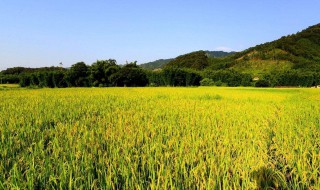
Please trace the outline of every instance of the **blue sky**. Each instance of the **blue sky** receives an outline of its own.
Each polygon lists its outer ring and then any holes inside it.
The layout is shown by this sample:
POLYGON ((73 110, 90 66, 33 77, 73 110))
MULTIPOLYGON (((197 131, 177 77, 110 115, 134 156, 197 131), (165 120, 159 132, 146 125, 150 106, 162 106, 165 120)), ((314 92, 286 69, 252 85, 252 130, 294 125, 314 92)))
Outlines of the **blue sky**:
POLYGON ((112 58, 117 60, 119 64, 123 64, 127 61, 136 61, 143 63, 163 58, 170 58, 196 50, 231 50, 240 51, 259 44, 274 40, 282 36, 294 33, 320 22, 320 0, 270 0, 266 1, 258 0, 226 0, 222 1, 208 0, 163 0, 159 1, 143 0, 55 0, 1 0, 0 5, 0 70, 10 67, 19 66, 29 67, 58 66, 61 61, 66 68, 77 62, 82 61, 91 64, 98 59, 107 59, 112 58))

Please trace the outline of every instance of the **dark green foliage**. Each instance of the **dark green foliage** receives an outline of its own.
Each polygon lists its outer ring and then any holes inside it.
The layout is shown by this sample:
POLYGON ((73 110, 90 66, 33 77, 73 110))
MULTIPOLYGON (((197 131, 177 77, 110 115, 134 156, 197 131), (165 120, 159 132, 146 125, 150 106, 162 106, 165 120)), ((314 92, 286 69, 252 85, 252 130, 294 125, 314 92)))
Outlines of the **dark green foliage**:
POLYGON ((259 80, 255 83, 255 87, 269 87, 270 85, 268 81, 263 79, 260 80, 259 80))
POLYGON ((320 85, 320 72, 316 73, 314 73, 314 81, 313 85, 316 86, 316 85, 320 85))
POLYGON ((92 81, 92 85, 95 86, 110 86, 112 85, 110 80, 109 77, 120 70, 120 67, 116 65, 116 60, 112 59, 108 59, 110 60, 99 60, 92 64, 90 74, 90 80, 92 81))
POLYGON ((0 72, 5 75, 9 75, 12 74, 10 75, 20 74, 26 71, 27 69, 28 68, 20 67, 12 67, 14 68, 9 68, 5 70, 4 70, 0 72))
POLYGON ((26 84, 26 79, 27 80, 30 80, 30 84, 33 85, 42 85, 47 86, 47 82, 51 82, 49 81, 44 82, 43 80, 50 80, 46 78, 48 77, 39 76, 37 75, 41 75, 39 73, 59 72, 65 73, 66 69, 59 67, 51 67, 33 68, 16 67, 12 68, 9 68, 3 71, 1 71, 0 78, 0 83, 17 83, 26 84), (25 81, 23 82, 19 80, 23 78, 24 78, 25 81))
POLYGON ((163 70, 163 74, 165 79, 165 84, 168 86, 185 86, 186 84, 184 73, 182 69, 174 68, 167 68, 163 70))
POLYGON ((161 70, 157 71, 148 71, 146 72, 149 83, 149 86, 164 86, 166 85, 165 80, 163 73, 163 71, 159 71, 161 70))
POLYGON ((78 87, 85 86, 89 86, 89 82, 88 78, 89 74, 89 67, 83 62, 79 62, 71 66, 70 70, 67 73, 67 80, 68 86, 73 86, 78 87))
POLYGON ((110 80, 114 87, 115 86, 124 86, 128 87, 145 86, 148 84, 148 79, 146 73, 140 68, 136 65, 136 62, 134 62, 126 65, 117 72, 110 76, 110 80))
POLYGON ((162 72, 165 85, 168 86, 199 86, 202 78, 199 72, 196 71, 191 69, 187 69, 171 68, 165 68, 162 72))
MULTIPOLYGON (((160 59, 155 61, 146 63, 139 65, 141 67, 148 70, 152 70, 159 69, 165 67, 165 65, 171 61, 175 60, 173 59, 160 59)), ((233 52, 215 51, 204 51, 207 57, 212 58, 219 58, 224 57, 235 54, 237 52, 233 52)))
POLYGON ((30 86, 39 87, 47 87, 51 88, 60 87, 58 88, 66 87, 67 85, 65 78, 65 72, 63 71, 50 71, 48 72, 44 72, 30 73, 32 74, 25 73, 20 75, 20 79, 19 83, 21 87, 26 87, 30 86))
POLYGON ((6 75, 10 75, 10 74, 14 75, 18 75, 24 73, 30 73, 41 72, 58 71, 65 71, 66 69, 59 67, 49 67, 33 68, 17 67, 12 67, 14 68, 9 68, 5 70, 1 71, 1 74, 6 75))
POLYGON ((201 80, 200 83, 201 86, 214 86, 215 84, 215 83, 212 79, 206 78, 205 78, 201 80))
POLYGON ((231 67, 235 64, 237 63, 233 60, 229 58, 231 57, 227 57, 225 58, 209 58, 208 61, 209 65, 207 69, 213 70, 217 70, 226 69, 231 67))
POLYGON ((163 76, 164 80, 166 86, 174 86, 176 77, 176 71, 174 71, 178 69, 169 68, 165 68, 162 72, 163 72, 163 76))
POLYGON ((19 84, 21 87, 25 87, 30 86, 31 82, 30 84, 31 77, 30 79, 30 75, 28 75, 24 74, 20 76, 20 79, 19 84))
POLYGON ((234 70, 219 70, 215 71, 211 70, 205 70, 203 74, 205 78, 208 78, 214 81, 214 82, 219 81, 223 83, 225 83, 229 86, 250 86, 252 81, 252 77, 250 74, 246 74, 238 72, 234 70))
POLYGON ((29 75, 30 77, 30 85, 39 86, 40 81, 38 80, 42 80, 38 78, 38 73, 33 73, 29 75))
POLYGON ((65 72, 63 71, 56 71, 52 72, 53 87, 54 86, 55 87, 63 88, 61 87, 67 87, 67 83, 65 79, 65 72))
POLYGON ((278 74, 278 85, 281 86, 302 86, 307 87, 312 86, 312 85, 314 82, 314 74, 312 73, 303 73, 296 70, 289 70, 291 71, 287 71, 279 73, 278 74))
POLYGON ((6 84, 8 83, 15 84, 19 83, 20 78, 19 75, 13 74, 0 74, 0 84, 6 84))
POLYGON ((165 68, 165 69, 157 71, 151 71, 147 72, 150 87, 151 86, 199 86, 202 78, 200 72, 195 70, 189 69, 168 68, 165 68))
MULTIPOLYGON (((52 88, 57 87, 80 87, 95 86, 99 87, 110 86, 125 86, 129 87, 140 86, 199 86, 202 78, 201 76, 201 72, 192 69, 184 68, 165 68, 164 70, 152 71, 145 70, 137 66, 136 62, 132 62, 122 67, 117 66, 115 60, 110 59, 95 62, 91 67, 82 62, 75 63, 69 70, 62 69, 58 70, 46 70, 40 71, 37 69, 30 69, 38 72, 23 72, 20 74, 14 74, 14 76, 18 76, 18 81, 22 87, 32 86, 35 87, 48 87, 52 88)), ((10 75, 0 75, 5 77, 10 75)), ((24 69, 18 68, 19 71, 24 69)))
POLYGON ((268 82, 270 86, 295 86, 308 87, 317 85, 320 81, 319 80, 319 74, 318 72, 314 72, 308 71, 308 72, 300 70, 287 70, 283 71, 274 71, 270 73, 266 73, 262 78, 268 82))
POLYGON ((202 77, 200 73, 201 72, 194 71, 196 70, 189 69, 185 69, 183 70, 185 74, 185 86, 199 86, 200 84, 201 79, 202 81, 202 77))
POLYGON ((232 52, 216 51, 205 51, 206 55, 211 58, 220 58, 229 56, 234 54, 237 52, 232 51, 232 52))
POLYGON ((38 74, 37 72, 37 76, 39 81, 39 87, 48 87, 48 81, 49 81, 48 77, 48 73, 46 72, 39 72, 38 74))
POLYGON ((138 67, 135 62, 128 64, 122 68, 117 65, 115 60, 110 59, 108 60, 98 61, 94 63, 91 67, 87 65, 83 62, 79 62, 71 66, 70 70, 61 69, 57 70, 23 69, 24 68, 12 69, 8 69, 9 73, 16 73, 14 74, 0 74, 0 81, 8 82, 8 78, 15 75, 18 79, 13 82, 19 83, 21 87, 35 86, 36 87, 47 87, 51 88, 58 87, 80 87, 97 86, 101 87, 106 86, 144 86, 148 85, 148 79, 146 73, 146 71, 138 67), (28 70, 28 72, 24 71, 28 70))
POLYGON ((205 68, 209 65, 208 62, 208 58, 206 54, 206 52, 202 51, 196 51, 198 52, 194 52, 180 56, 169 62, 166 66, 167 67, 188 68, 191 69, 201 70, 205 68))
POLYGON ((145 63, 140 65, 138 65, 142 68, 149 70, 153 70, 157 69, 162 68, 168 63, 174 59, 160 59, 152 62, 145 63))
POLYGON ((170 81, 170 86, 186 86, 186 73, 181 69, 173 69, 171 70, 173 75, 173 76, 170 81))

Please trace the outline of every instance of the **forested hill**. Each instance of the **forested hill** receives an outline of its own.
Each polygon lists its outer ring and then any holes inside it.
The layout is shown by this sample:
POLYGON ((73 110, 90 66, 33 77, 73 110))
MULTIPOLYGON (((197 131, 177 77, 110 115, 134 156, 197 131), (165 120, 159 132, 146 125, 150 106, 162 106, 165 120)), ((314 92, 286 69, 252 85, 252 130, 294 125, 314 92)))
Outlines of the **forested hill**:
MULTIPOLYGON (((151 70, 160 69, 158 68, 163 68, 165 65, 174 60, 173 58, 169 59, 161 59, 151 62, 146 63, 139 65, 141 67, 145 69, 151 70)), ((207 57, 215 58, 219 58, 224 57, 235 54, 237 52, 231 51, 233 52, 216 51, 201 51, 205 53, 207 57)), ((193 52, 189 53, 191 54, 195 52, 193 52)), ((189 54, 185 54, 185 55, 189 55, 189 54)), ((177 56, 180 57, 182 56, 177 56)))
POLYGON ((152 62, 145 63, 140 65, 139 66, 145 69, 152 70, 153 70, 161 68, 168 63, 174 59, 160 59, 152 62))
POLYGON ((320 24, 317 24, 299 32, 295 34, 284 36, 280 39, 253 47, 241 52, 235 54, 232 58, 233 64, 231 64, 233 68, 245 72, 258 73, 262 73, 266 71, 270 71, 275 69, 279 70, 297 69, 307 71, 320 71, 320 24))
POLYGON ((198 52, 194 52, 187 54, 179 56, 165 65, 166 68, 170 67, 177 68, 186 68, 190 69, 201 70, 209 66, 208 58, 208 54, 206 52, 202 51, 196 51, 198 52))
POLYGON ((205 51, 205 52, 208 57, 215 58, 219 58, 224 57, 235 54, 237 52, 233 51, 229 52, 219 51, 205 51))
POLYGON ((313 72, 320 71, 320 24, 317 24, 299 32, 298 33, 286 36, 274 41, 255 46, 241 52, 232 52, 228 53, 224 52, 220 52, 199 51, 179 56, 177 58, 170 60, 164 60, 167 62, 160 67, 166 66, 180 68, 187 68, 199 70, 221 70, 232 69, 239 72, 251 74, 254 76, 258 77, 274 71, 285 71, 296 70, 304 72, 309 71, 313 72))

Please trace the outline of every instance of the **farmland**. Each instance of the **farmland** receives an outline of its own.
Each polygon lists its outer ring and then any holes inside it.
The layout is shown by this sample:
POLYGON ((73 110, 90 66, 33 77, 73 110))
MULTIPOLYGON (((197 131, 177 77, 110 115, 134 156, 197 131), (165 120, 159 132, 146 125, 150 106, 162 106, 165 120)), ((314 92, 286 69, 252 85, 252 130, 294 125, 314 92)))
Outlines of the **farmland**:
POLYGON ((0 189, 253 189, 270 187, 276 189, 320 189, 320 89, 275 89, 207 87, 193 88, 178 88, 160 87, 158 88, 90 88, 40 89, 4 88, 0 89, 0 189))

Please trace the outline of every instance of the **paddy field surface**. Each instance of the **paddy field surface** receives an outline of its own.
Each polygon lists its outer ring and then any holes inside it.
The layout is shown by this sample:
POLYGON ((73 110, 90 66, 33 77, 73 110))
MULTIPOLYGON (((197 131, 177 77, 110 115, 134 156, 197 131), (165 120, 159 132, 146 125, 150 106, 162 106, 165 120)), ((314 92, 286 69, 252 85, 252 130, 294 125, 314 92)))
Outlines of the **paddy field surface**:
POLYGON ((320 189, 320 89, 309 89, 297 88, 289 89, 231 88, 215 87, 181 88, 160 87, 156 88, 97 88, 29 89, 0 87, 0 189, 262 189, 266 188, 281 189, 320 189))

